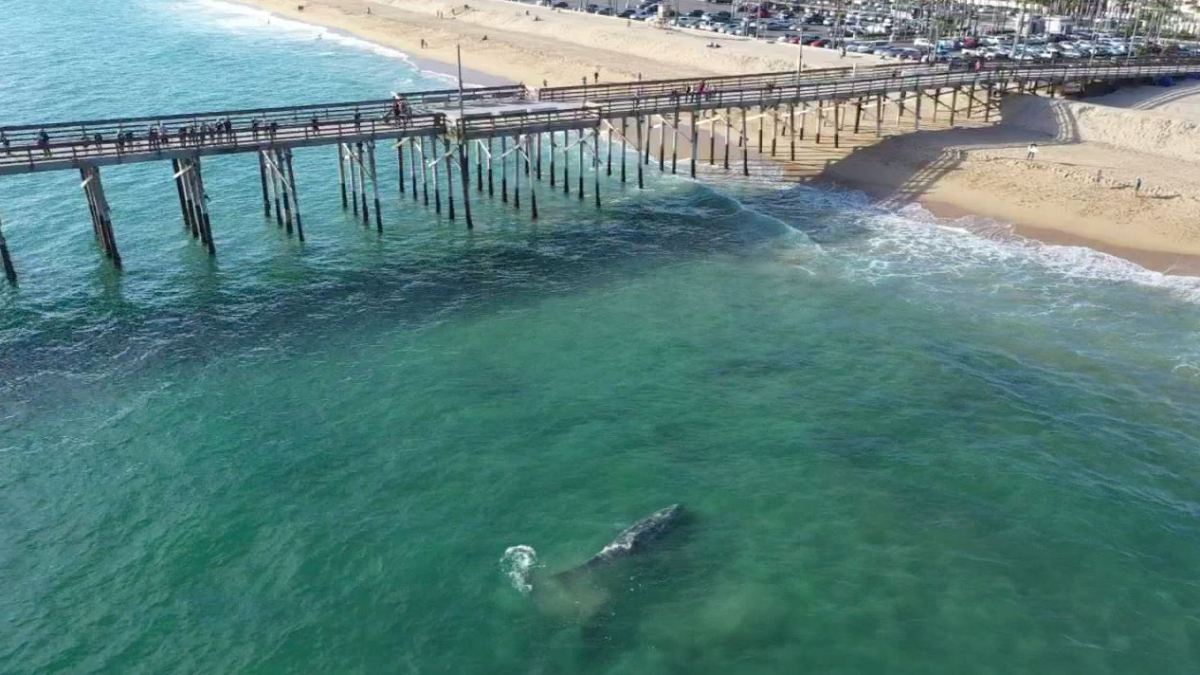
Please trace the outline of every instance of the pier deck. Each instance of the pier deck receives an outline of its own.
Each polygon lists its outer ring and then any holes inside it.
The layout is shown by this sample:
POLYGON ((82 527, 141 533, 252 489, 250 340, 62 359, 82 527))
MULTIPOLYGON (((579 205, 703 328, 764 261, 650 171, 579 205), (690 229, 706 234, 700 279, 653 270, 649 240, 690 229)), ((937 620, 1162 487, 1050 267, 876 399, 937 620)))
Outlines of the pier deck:
MULTIPOLYGON (((697 130, 710 124, 709 143, 714 144, 718 124, 723 124, 724 168, 730 169, 730 138, 738 141, 743 172, 747 172, 747 122, 755 108, 760 148, 767 116, 775 134, 781 121, 792 155, 805 115, 817 115, 816 142, 828 111, 832 111, 835 146, 846 108, 853 108, 856 132, 866 109, 872 109, 877 128, 884 106, 895 106, 899 117, 909 110, 918 129, 923 99, 939 108, 945 91, 968 102, 964 114, 992 115, 1006 92, 1058 94, 1095 83, 1200 75, 1200 59, 1149 59, 1074 64, 993 64, 965 70, 915 64, 597 84, 529 90, 522 85, 402 93, 398 98, 336 103, 9 126, 0 127, 0 176, 60 170, 79 170, 100 249, 120 268, 120 259, 100 176, 100 167, 170 160, 186 229, 215 255, 200 162, 207 156, 252 153, 258 155, 264 214, 304 239, 292 165, 292 151, 313 146, 337 145, 343 206, 370 220, 367 188, 373 193, 375 225, 382 228, 376 165, 376 142, 390 140, 402 173, 398 189, 429 205, 441 212, 443 185, 450 218, 455 218, 455 174, 467 227, 471 226, 470 187, 483 192, 485 165, 489 195, 494 194, 495 164, 499 164, 501 196, 507 202, 511 163, 515 204, 520 205, 520 175, 526 175, 531 218, 537 218, 536 184, 543 179, 543 157, 548 157, 550 187, 556 187, 556 156, 562 164, 562 188, 570 192, 570 150, 577 151, 577 195, 584 196, 585 151, 591 158, 595 204, 599 206, 601 156, 611 176, 614 140, 637 150, 637 180, 642 187, 642 165, 649 163, 651 133, 657 129, 659 165, 666 166, 666 137, 671 136, 671 171, 675 173, 680 142, 690 144, 689 173, 695 177, 697 130)), ((0 231, 0 260, 11 283, 17 278, 0 231)), ((618 153, 621 181, 626 180, 625 152, 618 153)), ((952 123, 960 107, 955 102, 948 111, 952 123)))

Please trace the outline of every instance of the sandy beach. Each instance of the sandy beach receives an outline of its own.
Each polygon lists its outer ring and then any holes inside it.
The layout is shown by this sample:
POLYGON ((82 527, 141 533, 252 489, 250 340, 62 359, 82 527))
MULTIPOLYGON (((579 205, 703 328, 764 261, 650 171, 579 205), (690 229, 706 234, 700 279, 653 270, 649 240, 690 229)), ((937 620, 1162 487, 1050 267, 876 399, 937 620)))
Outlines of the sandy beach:
MULTIPOLYGON (((1151 86, 1130 88, 1084 102, 1010 96, 1000 116, 987 123, 958 116, 954 127, 929 115, 915 134, 910 117, 900 122, 887 110, 881 139, 875 136, 873 123, 856 135, 843 126, 839 147, 803 142, 796 162, 785 162, 782 171, 789 180, 824 182, 863 191, 890 206, 918 202, 940 217, 953 219, 988 236, 1025 236, 1054 243, 1087 246, 1125 257, 1154 270, 1200 275, 1200 86, 1193 81, 1169 88, 1151 86), (1036 142, 1041 150, 1034 162, 1024 158, 1028 144, 1036 142)), ((463 45, 464 66, 487 77, 530 84, 572 84, 598 73, 602 81, 794 69, 797 47, 687 31, 667 30, 641 23, 536 7, 499 0, 477 0, 468 4, 421 0, 239 0, 279 15, 339 30, 412 54, 420 63, 445 68, 454 61, 456 45, 463 45)), ((803 58, 806 69, 875 63, 874 57, 851 55, 843 58, 831 50, 805 48, 803 58)), ((755 162, 783 160, 757 155, 755 162)))

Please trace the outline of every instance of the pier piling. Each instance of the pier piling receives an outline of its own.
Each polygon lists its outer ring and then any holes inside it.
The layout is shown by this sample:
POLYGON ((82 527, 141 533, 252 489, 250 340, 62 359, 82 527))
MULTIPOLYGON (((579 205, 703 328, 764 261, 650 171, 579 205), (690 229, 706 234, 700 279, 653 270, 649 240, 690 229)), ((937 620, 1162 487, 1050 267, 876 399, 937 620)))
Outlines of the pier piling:
POLYGON ((17 276, 3 231, 2 223, 0 223, 0 264, 2 264, 7 281, 12 286, 18 286, 18 281, 17 276))

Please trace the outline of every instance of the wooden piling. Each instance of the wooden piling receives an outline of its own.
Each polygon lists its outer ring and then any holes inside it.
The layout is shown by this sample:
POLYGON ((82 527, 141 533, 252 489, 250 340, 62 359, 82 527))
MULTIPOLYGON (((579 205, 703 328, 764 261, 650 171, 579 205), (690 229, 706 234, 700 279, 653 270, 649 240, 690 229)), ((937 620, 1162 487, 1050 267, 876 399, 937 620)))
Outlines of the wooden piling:
POLYGON ((356 160, 358 167, 359 174, 362 215, 363 225, 370 225, 370 212, 368 207, 367 186, 368 171, 367 164, 365 160, 364 143, 360 141, 356 145, 356 160))
POLYGON ((699 129, 698 122, 699 109, 698 107, 691 112, 690 119, 690 132, 690 152, 689 169, 691 178, 696 178, 697 164, 697 157, 699 150, 698 143, 699 139, 698 134, 699 129))
POLYGON ((601 206, 600 193, 599 144, 599 121, 592 131, 593 143, 593 161, 592 166, 593 170, 594 184, 593 189, 595 206, 598 210, 601 206))
POLYGON ((436 156, 438 151, 436 138, 431 140, 433 147, 433 153, 435 157, 432 163, 432 179, 434 191, 435 213, 439 215, 442 213, 441 203, 440 176, 440 167, 441 163, 436 156))
MULTIPOLYGON (((291 194, 295 213, 295 220, 297 237, 300 242, 305 242, 305 237, 302 222, 301 212, 298 200, 298 194, 296 188, 296 183, 294 174, 292 150, 289 148, 284 151, 285 161, 285 166, 288 184, 288 189, 291 194)), ((376 198, 377 209, 378 207, 378 198, 376 198)))
MULTIPOLYGON (((476 178, 476 184, 477 192, 482 193, 484 188, 483 177, 483 162, 481 149, 477 145, 476 148, 475 158, 476 178)), ((468 217, 468 225, 470 228, 470 220, 468 217)), ((469 154, 468 149, 463 151, 469 154)))
POLYGON ((555 134, 552 130, 549 134, 550 145, 549 160, 549 185, 552 189, 556 187, 556 158, 557 144, 555 138, 555 134))
POLYGON ((2 264, 7 281, 12 286, 18 286, 18 278, 10 254, 6 239, 3 232, 2 223, 0 223, 0 264, 2 264))
POLYGON ((677 169, 679 136, 680 108, 677 100, 674 109, 672 123, 672 175, 676 174, 677 169))
MULTIPOLYGON (((467 146, 459 142, 458 147, 458 171, 462 172, 462 215, 467 221, 467 229, 475 228, 475 222, 470 215, 470 182, 467 178, 467 146)), ((475 150, 475 179, 476 192, 484 190, 484 176, 479 161, 479 151, 475 150)))
POLYGON ((410 175, 411 194, 414 202, 419 201, 418 193, 417 168, 419 164, 417 157, 417 150, 415 146, 415 139, 408 139, 410 175))
POLYGON ((638 158, 637 165, 637 181, 639 189, 644 189, 644 185, 643 162, 641 161, 643 142, 643 125, 641 116, 639 114, 635 119, 636 131, 637 153, 638 158))
POLYGON ((730 170, 730 147, 732 131, 732 114, 730 108, 725 108, 725 123, 724 146, 723 169, 730 170))
POLYGON ((796 127, 795 104, 792 102, 789 106, 789 120, 788 124, 789 142, 790 146, 789 153, 790 161, 796 161, 796 127))
MULTIPOLYGON (((271 208, 268 193, 265 162, 261 152, 257 152, 260 175, 260 182, 263 201, 264 215, 269 218, 271 214, 271 208)), ((182 195, 182 183, 180 179, 176 177, 176 185, 180 198, 181 203, 183 202, 182 195)), ((178 161, 174 159, 172 161, 173 171, 178 173, 178 161)), ((343 187, 343 204, 344 202, 344 185, 343 187)), ((340 144, 339 146, 339 161, 340 159, 340 144)))
POLYGON ((747 109, 742 109, 741 124, 741 139, 743 174, 745 176, 749 176, 748 159, 748 148, 749 142, 747 134, 747 109))
MULTIPOLYGON (((345 175, 345 149, 344 144, 339 142, 337 145, 338 155, 338 165, 339 183, 342 207, 345 211, 348 205, 345 175)), ((403 192, 403 181, 401 181, 401 192, 403 192)), ((402 166, 402 158, 401 160, 401 168, 402 166)))
MULTIPOLYGON (((530 202, 531 220, 536 221, 538 218, 538 212, 536 192, 536 185, 537 181, 530 180, 530 202)), ((541 181, 541 173, 540 169, 541 159, 540 145, 541 139, 540 133, 536 138, 537 177, 541 181)), ((526 154, 535 149, 535 143, 533 138, 526 136, 526 154)))
POLYGON ((401 195, 405 194, 406 189, 404 171, 404 164, 403 145, 397 145, 396 149, 397 153, 398 169, 398 190, 401 195))
POLYGON ((659 114, 660 124, 659 165, 660 173, 665 172, 665 152, 666 128, 667 124, 665 116, 659 114))
MULTIPOLYGON (((444 163, 446 176, 447 188, 448 214, 449 220, 454 221, 456 216, 454 196, 453 179, 453 166, 449 160, 451 153, 451 146, 448 138, 443 137, 443 153, 439 159, 439 163, 444 163)), ((460 178, 464 183, 469 180, 466 175, 461 175, 460 178)))
POLYGON ((606 176, 612 176, 612 159, 613 143, 611 127, 606 134, 606 176))
POLYGON ((359 202, 358 197, 358 172, 356 169, 357 162, 350 144, 344 144, 346 159, 348 164, 348 168, 350 188, 350 201, 353 213, 356 217, 359 213, 358 206, 359 202))
POLYGON ((489 137, 487 141, 487 151, 488 155, 487 164, 487 191, 489 197, 494 197, 494 181, 493 158, 492 154, 493 146, 493 140, 489 137))
POLYGON ((621 119, 621 139, 620 162, 620 177, 621 183, 625 183, 627 178, 626 163, 626 159, 628 147, 627 136, 627 124, 628 118, 623 116, 621 119))
POLYGON ((197 188, 197 201, 200 207, 201 217, 201 243, 206 246, 210 256, 215 256, 215 243, 212 236, 211 219, 207 204, 207 199, 203 181, 200 157, 197 155, 193 161, 193 172, 197 188))
POLYGON ((428 207, 429 203, 428 178, 428 158, 426 148, 426 139, 421 139, 419 143, 419 149, 421 161, 421 182, 423 205, 428 207))
POLYGON ((565 131, 563 133, 563 174, 562 178, 563 194, 568 196, 570 183, 569 174, 570 159, 569 150, 569 132, 565 131))
POLYGON ((577 142, 579 166, 578 185, 578 197, 580 201, 584 201, 584 155, 585 143, 583 130, 577 130, 577 142))
POLYGON ((507 157, 507 136, 502 136, 500 140, 501 184, 501 197, 503 203, 508 203, 508 179, 507 166, 508 162, 507 157))
MULTIPOLYGON (((378 176, 375 150, 376 144, 374 140, 367 143, 367 149, 369 161, 369 167, 372 185, 376 223, 378 232, 382 233, 381 206, 378 185, 378 176)), ((291 150, 287 150, 287 156, 289 167, 289 178, 291 178, 290 163, 291 165, 291 150)), ((297 221, 299 221, 299 211, 297 206, 297 221)), ((292 187, 294 197, 294 183, 292 187)))
POLYGON ((863 109, 863 105, 861 97, 856 100, 855 106, 854 133, 857 135, 860 131, 860 126, 863 109))
POLYGON ((514 160, 514 181, 513 202, 514 208, 519 212, 520 206, 520 189, 521 177, 524 172, 522 169, 521 144, 521 139, 519 135, 514 137, 514 141, 513 152, 515 153, 514 160))
POLYGON ((949 122, 951 126, 954 126, 957 109, 957 100, 960 87, 956 86, 952 88, 950 111, 949 112, 949 122))
MULTIPOLYGON (((293 227, 294 223, 292 207, 292 197, 288 188, 286 178, 283 174, 283 169, 284 163, 282 150, 277 149, 273 151, 274 156, 273 158, 276 175, 280 184, 283 198, 284 224, 285 231, 289 235, 293 234, 293 227)), ((363 186, 365 193, 365 182, 363 186)))

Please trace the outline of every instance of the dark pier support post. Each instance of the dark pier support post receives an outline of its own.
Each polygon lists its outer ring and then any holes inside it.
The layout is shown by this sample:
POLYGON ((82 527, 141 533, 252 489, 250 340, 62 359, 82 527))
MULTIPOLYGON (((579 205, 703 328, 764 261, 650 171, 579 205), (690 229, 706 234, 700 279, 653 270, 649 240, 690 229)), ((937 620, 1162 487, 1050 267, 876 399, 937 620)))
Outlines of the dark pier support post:
POLYGON ((414 202, 418 201, 418 184, 417 177, 418 173, 417 168, 420 163, 417 156, 416 140, 412 138, 407 139, 409 151, 411 182, 411 192, 414 202))
POLYGON ((200 237, 196 205, 194 199, 194 191, 190 174, 192 167, 189 160, 185 159, 176 160, 178 168, 176 176, 182 195, 181 200, 185 232, 196 238, 200 237))
POLYGON ((593 140, 593 169, 594 183, 593 188, 595 205, 598 210, 601 206, 600 191, 599 147, 599 121, 592 132, 593 140))
POLYGON ((860 126, 863 109, 862 99, 860 98, 856 100, 855 107, 854 132, 857 136, 860 130, 860 126))
POLYGON ((621 119, 621 146, 620 169, 620 179, 622 183, 626 183, 627 175, 626 165, 627 145, 627 118, 623 116, 621 119))
POLYGON ((639 189, 644 189, 644 178, 643 165, 641 158, 643 143, 643 125, 641 116, 635 117, 636 131, 637 153, 638 154, 637 169, 637 180, 639 189))
POLYGON ((757 126, 758 144, 757 148, 759 153, 762 153, 764 149, 764 133, 766 108, 760 104, 759 109, 758 123, 757 126))
POLYGON ((522 169, 522 141, 520 135, 516 135, 513 140, 514 164, 514 179, 513 204, 515 209, 519 211, 520 207, 520 180, 523 173, 526 173, 522 169))
MULTIPOLYGON (((477 146, 475 155, 476 183, 477 192, 482 193, 483 191, 483 154, 481 148, 477 146)), ((470 154, 465 148, 464 150, 468 155, 470 154)))
POLYGON ((612 154, 613 148, 612 127, 610 121, 608 131, 606 135, 607 136, 606 149, 606 176, 612 176, 612 154))
POLYGON ((503 203, 508 203, 508 198, 507 147, 507 136, 502 136, 500 140, 501 184, 501 195, 503 203))
POLYGON ((549 184, 551 188, 556 187, 556 156, 557 145, 554 132, 552 130, 549 134, 550 145, 549 162, 549 184))
POLYGON ((716 149, 716 140, 715 136, 716 124, 716 111, 709 111, 708 117, 709 125, 709 153, 708 162, 709 166, 715 166, 716 149))
POLYGON ((268 150, 260 151, 260 153, 266 161, 274 204, 277 227, 282 228, 284 224, 283 219, 283 210, 281 204, 281 193, 280 180, 271 156, 272 151, 268 150))
POLYGON ((568 195, 570 183, 569 174, 570 159, 569 150, 569 131, 563 131, 563 173, 562 182, 564 195, 568 195))
POLYGON ((0 264, 2 264, 7 281, 12 286, 17 286, 18 283, 16 271, 13 265, 7 243, 3 233, 2 224, 0 224, 0 264))
MULTIPOLYGON (((382 232, 381 208, 378 185, 378 176, 375 150, 376 144, 374 140, 367 142, 367 150, 369 161, 369 167, 372 185, 377 232, 382 232)), ((290 166, 291 162, 291 152, 289 148, 287 155, 289 167, 289 178, 291 178, 290 166)), ((299 210, 297 205, 297 221, 299 221, 299 210)), ((294 184, 292 188, 294 198, 294 184)))
POLYGON ((808 105, 807 100, 801 103, 801 119, 798 131, 798 139, 803 142, 805 135, 805 129, 808 117, 808 105))
POLYGON ((489 137, 487 141, 487 153, 488 157, 487 162, 487 189, 489 197, 494 197, 494 184, 493 157, 492 153, 493 147, 493 140, 489 137))
POLYGON ((905 100, 907 92, 905 90, 901 90, 899 93, 898 107, 897 112, 897 124, 899 124, 903 116, 904 112, 905 100))
POLYGON ((398 141, 396 146, 398 167, 398 192, 402 195, 406 192, 404 169, 404 140, 398 141))
MULTIPOLYGON (((462 142, 458 142, 458 147, 460 171, 463 178, 462 183, 462 191, 464 215, 466 223, 467 229, 473 229, 473 220, 469 198, 470 190, 468 148, 462 142)), ((482 183, 481 166, 478 161, 479 157, 477 152, 477 189, 482 190, 482 183)))
MULTIPOLYGON (((267 185, 266 168, 265 161, 260 151, 258 156, 261 190, 263 199, 264 217, 270 218, 271 210, 267 185)), ((183 200, 182 195, 182 185, 181 180, 177 178, 176 183, 180 198, 181 204, 183 200)), ((178 160, 172 160, 173 169, 177 174, 178 170, 178 160)), ((344 203, 344 184, 343 186, 343 205, 344 203)), ((339 160, 340 158, 340 145, 339 147, 339 160)))
MULTIPOLYGON (((283 150, 275 149, 273 158, 275 170, 283 198, 284 224, 285 230, 288 235, 293 234, 293 224, 292 197, 288 188, 286 178, 284 171, 283 150)), ((362 186, 365 192, 365 182, 362 186)))
POLYGON ((791 103, 789 106, 789 117, 788 128, 790 149, 789 147, 790 157, 790 161, 796 161, 796 129, 795 104, 791 103))
POLYGON ((660 173, 665 172, 665 135, 667 123, 665 116, 659 114, 660 122, 660 133, 659 156, 659 163, 660 173))
POLYGON ((673 111, 672 126, 672 176, 677 172, 677 160, 679 137, 680 110, 678 100, 673 111))
MULTIPOLYGON (((344 144, 338 142, 337 146, 338 154, 338 169, 340 193, 342 204, 342 208, 346 209, 348 205, 345 175, 345 151, 344 144)), ((401 192, 403 192, 403 183, 401 180, 401 192)), ((402 166, 402 158, 401 160, 401 168, 402 166)))
POLYGON ((815 130, 815 143, 819 145, 821 141, 821 134, 824 123, 824 100, 817 100, 815 130))
POLYGON ((876 97, 875 124, 875 134, 877 139, 882 137, 882 127, 884 108, 884 96, 881 94, 877 94, 876 97))
POLYGON ((368 207, 367 186, 368 171, 363 141, 356 144, 356 150, 355 157, 359 175, 359 180, 363 225, 370 225, 370 212, 368 207))
POLYGON ((772 107, 771 112, 772 127, 771 144, 771 157, 775 157, 777 152, 778 126, 778 107, 772 107))
POLYGON ((743 173, 744 176, 749 176, 748 159, 748 149, 749 141, 747 133, 747 113, 748 109, 743 109, 741 119, 741 138, 743 173))
MULTIPOLYGON (((293 151, 289 148, 284 151, 285 167, 288 185, 288 190, 291 195, 294 208, 296 229, 297 235, 300 242, 304 242, 305 238, 302 223, 301 213, 299 205, 293 166, 293 151)), ((378 198, 376 201, 378 209, 378 198)))
POLYGON ((922 103, 922 91, 918 88, 915 92, 916 100, 914 119, 914 130, 920 130, 921 111, 922 103))
POLYGON ((421 139, 419 142, 419 150, 421 162, 421 184, 423 205, 428 207, 429 203, 428 178, 428 159, 426 149, 426 141, 429 139, 421 139))
POLYGON ((730 144, 732 132, 732 117, 730 108, 725 108, 725 122, 724 149, 723 168, 728 171, 730 167, 730 144))
POLYGON ((931 120, 932 122, 936 123, 942 96, 942 91, 941 87, 936 87, 930 96, 933 100, 933 112, 931 120))
POLYGON ((969 89, 968 103, 966 113, 969 120, 972 117, 973 109, 976 97, 977 87, 977 82, 972 80, 970 91, 969 89))
POLYGON ((834 148, 840 148, 840 137, 842 109, 842 103, 836 100, 832 100, 833 106, 833 113, 834 117, 833 121, 834 131, 834 148))
MULTIPOLYGON (((445 163, 447 182, 448 218, 452 221, 456 219, 455 209, 453 179, 453 165, 450 160, 451 152, 451 145, 448 138, 443 137, 443 154, 439 160, 445 163)), ((467 175, 460 175, 461 180, 464 182, 470 181, 467 175)))
MULTIPOLYGON (((348 142, 344 147, 346 159, 348 165, 347 169, 349 173, 350 183, 350 201, 353 213, 357 217, 359 213, 358 206, 359 202, 358 197, 358 183, 359 173, 357 169, 358 160, 351 145, 348 142)), ((365 185, 363 185, 363 190, 365 193, 365 185)))
POLYGON ((193 173, 197 191, 197 203, 200 209, 201 217, 201 241, 207 248, 210 256, 215 256, 215 244, 212 235, 211 222, 203 180, 200 159, 198 155, 193 160, 193 173))
MULTIPOLYGON (((176 187, 185 231, 190 230, 190 217, 184 191, 181 165, 179 160, 173 158, 171 161, 173 178, 176 187)), ((260 154, 260 176, 262 180, 263 197, 266 214, 269 218, 270 212, 270 207, 268 199, 266 184, 266 177, 264 165, 260 154)))
POLYGON ((433 152, 434 158, 432 162, 432 180, 434 189, 435 213, 440 215, 442 211, 441 205, 440 176, 440 162, 437 157, 438 148, 437 145, 437 139, 433 138, 431 141, 433 148, 433 152))
MULTIPOLYGON (((527 155, 536 149, 537 179, 541 181, 541 154, 540 150, 541 140, 541 135, 537 135, 536 142, 532 137, 526 136, 526 153, 527 155)), ((531 220, 537 221, 538 217, 538 211, 536 193, 536 185, 537 181, 530 180, 530 196, 531 220)))
POLYGON ((111 213, 104 193, 98 168, 94 166, 88 166, 82 170, 85 176, 84 189, 89 202, 94 219, 94 227, 99 235, 103 252, 117 269, 122 269, 122 263, 111 222, 111 213))
POLYGON ((696 178, 697 158, 699 151, 699 139, 698 135, 699 129, 698 124, 699 108, 693 110, 690 116, 690 150, 690 178, 696 178))
MULTIPOLYGON (((581 129, 577 131, 577 142, 579 166, 578 183, 578 196, 580 201, 583 201, 585 196, 584 191, 584 151, 586 146, 584 131, 581 129)), ((594 152, 599 149, 593 148, 594 152)), ((596 159, 594 153, 594 160, 596 159)))
POLYGON ((955 122, 955 118, 957 110, 957 100, 960 87, 956 86, 952 89, 951 102, 949 114, 949 122, 952 127, 955 122))
MULTIPOLYGON (((653 133, 653 113, 646 115, 646 140, 644 148, 644 159, 639 159, 647 166, 650 166, 651 156, 651 149, 653 133)), ((641 158, 643 151, 639 151, 639 157, 641 158)))

